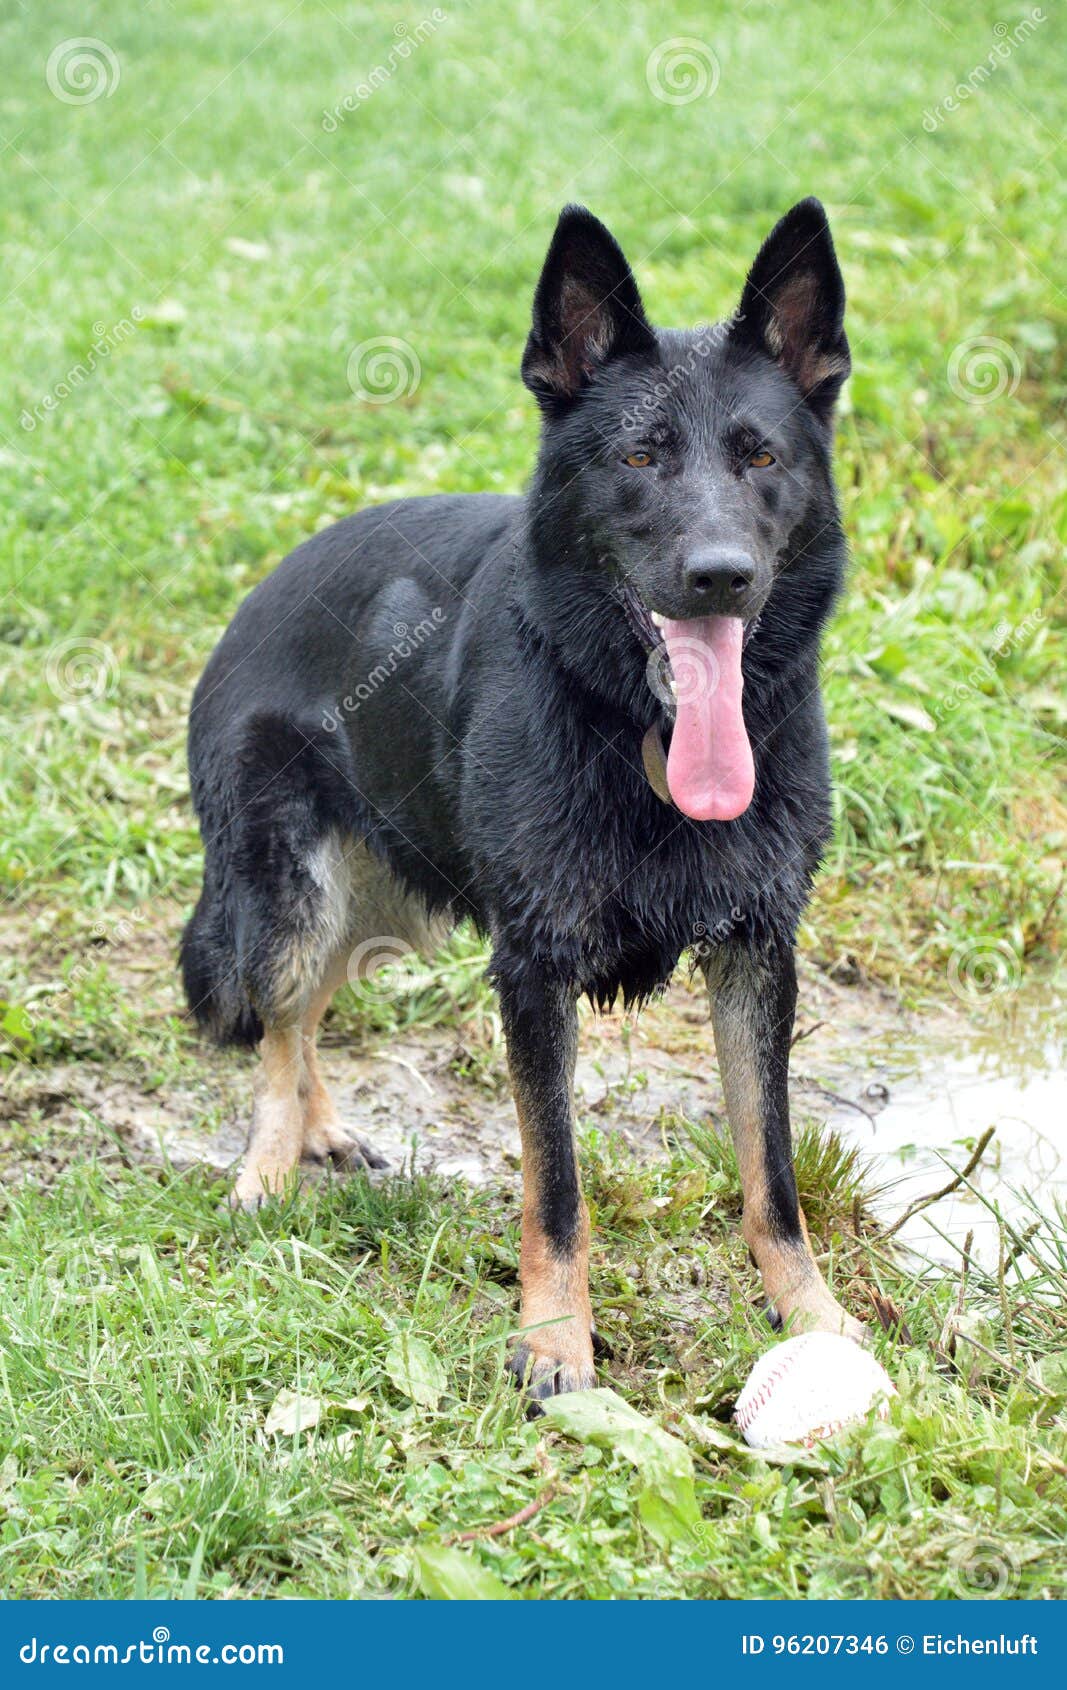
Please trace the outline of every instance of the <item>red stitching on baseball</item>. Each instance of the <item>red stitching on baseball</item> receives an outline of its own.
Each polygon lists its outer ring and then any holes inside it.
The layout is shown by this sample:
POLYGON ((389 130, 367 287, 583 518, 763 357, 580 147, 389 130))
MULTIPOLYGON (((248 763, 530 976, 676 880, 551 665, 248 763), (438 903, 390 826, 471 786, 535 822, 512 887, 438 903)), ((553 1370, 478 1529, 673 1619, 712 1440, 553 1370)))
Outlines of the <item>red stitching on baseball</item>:
MULTIPOLYGON (((757 1392, 743 1407, 739 1406, 735 1411, 735 1420, 742 1432, 747 1431, 760 1409, 767 1405, 774 1387, 785 1379, 797 1360, 797 1352, 793 1352, 788 1358, 782 1358, 773 1366, 757 1392)), ((842 1420, 828 1422, 805 1433, 803 1441, 810 1448, 817 1437, 825 1437, 842 1429, 846 1423, 842 1420)), ((888 1400, 883 1387, 878 1387, 883 1400, 878 1405, 879 1417, 886 1418, 888 1409, 888 1400)))
POLYGON ((742 1431, 747 1430, 756 1414, 768 1402, 773 1386, 782 1381, 792 1369, 796 1356, 795 1352, 789 1357, 778 1361, 772 1369, 755 1395, 746 1405, 735 1412, 736 1421, 742 1431))

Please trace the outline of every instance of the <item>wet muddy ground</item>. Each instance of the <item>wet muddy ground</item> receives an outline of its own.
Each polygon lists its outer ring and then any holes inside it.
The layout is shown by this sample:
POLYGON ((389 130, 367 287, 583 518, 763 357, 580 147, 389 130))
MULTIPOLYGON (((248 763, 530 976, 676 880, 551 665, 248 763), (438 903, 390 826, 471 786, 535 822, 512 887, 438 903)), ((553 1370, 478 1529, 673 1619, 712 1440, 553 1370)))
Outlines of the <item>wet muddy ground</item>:
MULTIPOLYGON (((996 1259, 996 1224, 987 1201, 1015 1214, 1028 1190, 1047 1200, 1067 1197, 1066 1085, 1055 1011, 1063 1001, 1052 988, 1014 992, 1007 1002, 951 1003, 934 1013, 909 1013, 889 994, 865 983, 843 983, 804 965, 792 1069, 794 1116, 826 1120, 870 1160, 887 1219, 947 1182, 989 1125, 997 1132, 968 1185, 908 1222, 900 1237, 935 1260, 956 1261, 965 1235, 974 1230, 978 1254, 996 1259)), ((86 1153, 229 1170, 243 1154, 249 1123, 251 1060, 205 1048, 192 1079, 161 1085, 144 1063, 84 1062, 17 1068, 6 1076, 0 1149, 7 1177, 49 1178, 56 1168, 86 1153)), ((343 1116, 398 1169, 412 1163, 470 1181, 518 1182, 517 1132, 500 1049, 469 1055, 453 1028, 418 1028, 366 1045, 327 1023, 322 1050, 324 1070, 343 1116)), ((584 1014, 576 1087, 582 1123, 621 1136, 635 1157, 661 1155, 665 1121, 673 1117, 724 1122, 706 1003, 698 984, 679 974, 666 997, 635 1020, 584 1014)), ((140 953, 126 959, 129 991, 149 987, 153 1013, 165 1016, 178 1008, 167 957, 140 953)))
POLYGON ((1048 983, 1019 992, 1012 1000, 972 1006, 970 1014, 919 1023, 872 1038, 863 1054, 876 1078, 860 1100, 872 1111, 870 1121, 847 1107, 833 1109, 828 1119, 842 1137, 874 1158, 880 1176, 891 1183, 881 1207, 901 1215, 915 1200, 946 1185, 967 1163, 972 1148, 991 1127, 994 1135, 968 1182, 903 1225, 899 1238, 936 1262, 956 1263, 967 1236, 973 1232, 972 1255, 989 1266, 996 1266, 999 1246, 995 1206, 1008 1222, 1029 1223, 1035 1201, 1048 1212, 1067 1201, 1067 1072, 1063 1036, 1064 996, 1048 983))

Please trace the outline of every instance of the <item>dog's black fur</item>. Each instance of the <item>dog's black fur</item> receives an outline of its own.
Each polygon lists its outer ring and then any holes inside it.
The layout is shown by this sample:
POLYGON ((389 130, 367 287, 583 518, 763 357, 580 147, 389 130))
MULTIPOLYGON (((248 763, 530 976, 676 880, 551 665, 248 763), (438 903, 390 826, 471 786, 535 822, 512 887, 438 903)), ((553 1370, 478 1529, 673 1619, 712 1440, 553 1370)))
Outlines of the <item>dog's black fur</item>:
MULTIPOLYGON (((492 940, 492 966, 516 1067, 544 1067, 547 1092, 556 1090, 569 1010, 552 1051, 537 1055, 538 1031, 583 992, 600 1005, 641 1002, 665 983, 685 949, 697 944, 704 961, 745 958, 783 993, 776 1022, 792 1021, 792 943, 830 827, 827 745, 817 673, 819 636, 840 585, 846 553, 831 473, 832 405, 849 365, 842 284, 822 206, 808 199, 786 215, 759 252, 734 318, 714 331, 653 331, 620 248, 595 217, 575 206, 562 213, 538 287, 522 375, 542 408, 541 454, 526 496, 466 495, 405 500, 354 514, 301 546, 245 600, 210 661, 194 698, 190 735, 191 786, 207 849, 204 890, 183 942, 182 965, 191 1009, 219 1041, 252 1044, 285 1013, 294 953, 308 955, 322 892, 313 855, 327 837, 363 842, 429 910, 473 919, 492 940), (671 727, 645 673, 654 636, 646 611, 684 619, 710 607, 687 583, 686 562, 703 549, 734 549, 752 564, 737 612, 746 620, 744 715, 757 769, 753 802, 735 821, 693 822, 655 794, 642 766, 642 737, 652 724, 671 727), (774 465, 749 467, 762 451, 774 465)), ((565 1148, 568 1110, 543 1101, 542 1222, 565 1253, 579 1199, 565 1148)), ((769 1169, 778 1227, 796 1233, 796 1193, 779 1122, 769 1169)))

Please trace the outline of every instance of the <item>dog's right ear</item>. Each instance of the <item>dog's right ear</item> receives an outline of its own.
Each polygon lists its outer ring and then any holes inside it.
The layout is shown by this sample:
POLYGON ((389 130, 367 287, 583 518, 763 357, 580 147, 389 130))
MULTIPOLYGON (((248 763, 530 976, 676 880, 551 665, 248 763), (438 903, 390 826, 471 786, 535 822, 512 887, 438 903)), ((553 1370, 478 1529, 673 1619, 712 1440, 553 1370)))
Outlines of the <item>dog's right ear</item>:
POLYGON ((551 408, 576 399, 600 368, 611 359, 626 353, 651 351, 657 342, 648 322, 632 272, 617 242, 604 225, 584 207, 570 204, 561 213, 535 293, 531 329, 522 361, 522 380, 544 406, 551 408))
POLYGON ((824 421, 829 421, 837 395, 850 367, 850 353, 844 327, 845 291, 825 211, 819 201, 810 197, 796 204, 778 223, 763 244, 750 271, 731 333, 734 338, 755 346, 778 364, 795 384, 810 409, 824 421))

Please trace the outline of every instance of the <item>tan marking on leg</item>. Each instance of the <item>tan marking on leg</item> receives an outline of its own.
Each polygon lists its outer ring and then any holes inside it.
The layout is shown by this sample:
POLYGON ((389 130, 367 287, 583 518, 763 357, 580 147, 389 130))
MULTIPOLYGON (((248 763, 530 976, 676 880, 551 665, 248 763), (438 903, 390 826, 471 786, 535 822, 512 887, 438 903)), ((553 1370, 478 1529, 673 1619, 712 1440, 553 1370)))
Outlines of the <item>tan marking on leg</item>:
POLYGON ((300 1097, 303 1113, 303 1156, 322 1162, 331 1155, 343 1155, 355 1147, 355 1139, 343 1126, 321 1073, 316 1045, 318 1026, 336 991, 345 978, 344 969, 333 968, 311 1001, 301 1026, 302 1067, 300 1097))
POLYGON ((300 1027, 267 1029, 260 1047, 261 1065, 256 1084, 251 1138, 244 1165, 231 1196, 234 1203, 252 1205, 269 1195, 283 1193, 293 1180, 300 1159, 303 1140, 303 1114, 299 1093, 303 1062, 300 1027))
POLYGON ((300 1027, 302 1056, 299 1098, 302 1114, 302 1158, 321 1164, 331 1159, 335 1165, 348 1171, 358 1168, 387 1169, 388 1161, 341 1120, 320 1069, 316 1041, 319 1023, 333 996, 347 978, 347 953, 334 962, 309 1004, 300 1027))
POLYGON ((728 1117, 739 1167, 743 1196, 742 1233, 761 1275, 766 1296, 791 1334, 816 1329, 845 1335, 863 1342, 867 1329, 841 1306, 826 1284, 813 1253, 803 1213, 799 1212, 801 1239, 783 1238, 774 1226, 769 1199, 762 1100, 757 1059, 750 1030, 742 1017, 728 1009, 717 1010, 712 998, 712 1012, 715 1040, 728 1117))
POLYGON ((589 1217, 584 1198, 580 1198, 578 1233, 571 1250, 563 1257, 547 1237, 540 1217, 541 1195, 540 1145, 526 1121, 521 1099, 515 1094, 523 1153, 523 1209, 520 1260, 521 1309, 520 1324, 525 1330, 516 1355, 533 1394, 539 1385, 555 1386, 556 1392, 590 1388, 596 1384, 592 1345, 592 1312, 588 1286, 589 1217))
POLYGON ((304 1060, 301 1081, 301 1102, 304 1112, 304 1155, 314 1161, 325 1161, 329 1158, 378 1166, 387 1166, 340 1118, 318 1064, 318 1027, 334 994, 347 978, 344 965, 338 965, 328 975, 309 1005, 301 1027, 301 1045, 304 1060))

